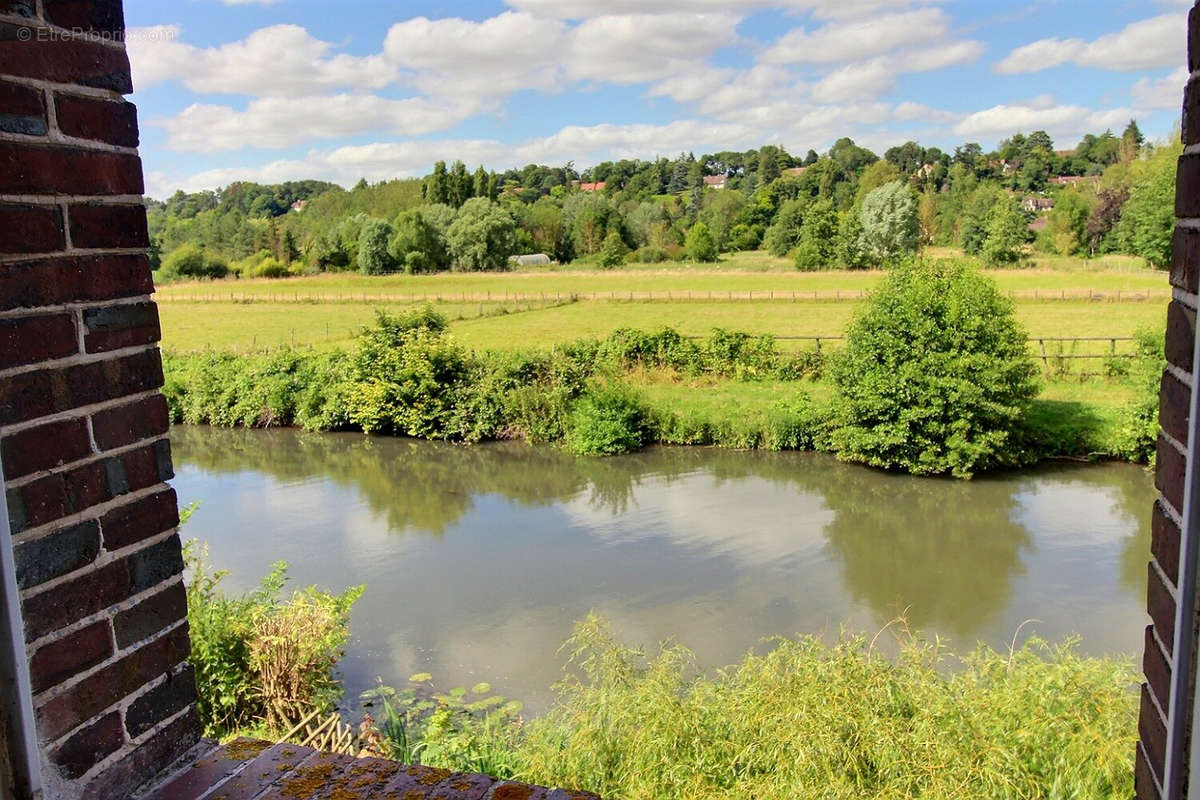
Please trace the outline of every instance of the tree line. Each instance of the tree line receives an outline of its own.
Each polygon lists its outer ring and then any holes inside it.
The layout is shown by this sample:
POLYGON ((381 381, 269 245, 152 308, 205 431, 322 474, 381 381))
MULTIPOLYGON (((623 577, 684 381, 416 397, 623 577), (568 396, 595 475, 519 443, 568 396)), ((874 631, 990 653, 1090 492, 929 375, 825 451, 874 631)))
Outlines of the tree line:
POLYGON ((1021 261, 1032 251, 1088 257, 1106 253, 1130 253, 1162 268, 1169 262, 1176 145, 1148 143, 1133 121, 1119 137, 1110 131, 1084 137, 1073 150, 1059 151, 1046 131, 1012 135, 990 153, 974 142, 948 152, 911 142, 888 149, 882 157, 844 137, 822 155, 810 150, 801 158, 774 144, 748 151, 604 162, 579 172, 571 162, 559 167, 536 165, 499 172, 439 161, 426 178, 360 183, 350 190, 314 180, 270 186, 238 182, 217 192, 177 193, 165 202, 147 201, 156 269, 167 277, 276 276, 321 271, 357 270, 366 274, 507 269, 514 254, 543 253, 560 263, 583 262, 610 269, 629 262, 716 261, 720 253, 762 249, 792 259, 798 269, 871 268, 899 263, 927 245, 956 246, 996 267, 1021 261))

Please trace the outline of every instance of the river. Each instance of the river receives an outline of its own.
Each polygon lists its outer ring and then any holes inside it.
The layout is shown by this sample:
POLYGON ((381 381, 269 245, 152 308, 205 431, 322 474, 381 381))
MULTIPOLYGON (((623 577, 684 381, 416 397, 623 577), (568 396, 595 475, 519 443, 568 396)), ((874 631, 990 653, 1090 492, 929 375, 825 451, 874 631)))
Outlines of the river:
POLYGON ((214 429, 183 426, 171 431, 180 502, 200 504, 182 535, 209 542, 214 566, 232 571, 226 588, 247 589, 279 559, 289 562, 294 583, 338 591, 361 582, 368 587, 353 614, 352 639, 341 667, 350 699, 380 678, 401 686, 413 672, 430 672, 441 689, 484 681, 536 711, 546 707, 563 661, 556 651, 576 621, 593 610, 607 617, 624 640, 648 646, 671 636, 692 648, 704 666, 725 666, 775 634, 815 633, 834 639, 842 627, 872 633, 903 612, 911 625, 964 651, 981 642, 1006 649, 1017 631, 1056 640, 1078 634, 1085 653, 1136 653, 1141 649, 1153 486, 1146 470, 1128 465, 1055 466, 961 482, 888 475, 813 454, 744 453, 698 448, 659 448, 616 459, 576 458, 551 449, 508 443, 467 447, 364 435, 214 429))

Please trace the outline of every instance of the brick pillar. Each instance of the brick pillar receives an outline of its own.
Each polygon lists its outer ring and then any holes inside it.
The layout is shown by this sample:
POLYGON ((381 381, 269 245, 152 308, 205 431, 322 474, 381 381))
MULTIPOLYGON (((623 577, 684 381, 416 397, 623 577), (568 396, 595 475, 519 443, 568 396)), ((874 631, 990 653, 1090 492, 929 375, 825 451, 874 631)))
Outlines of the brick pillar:
MULTIPOLYGON (((1185 500, 1195 483, 1189 439, 1194 443, 1196 426, 1192 424, 1198 299, 1200 268, 1200 83, 1193 77, 1186 89, 1182 130, 1186 150, 1179 163, 1177 187, 1175 249, 1170 278, 1174 296, 1168 311, 1166 343, 1167 366, 1160 391, 1160 432, 1155 483, 1161 494, 1153 510, 1152 560, 1149 565, 1147 605, 1152 624, 1146 629, 1139 727, 1140 740, 1136 755, 1136 795, 1141 800, 1182 797, 1186 787, 1191 736, 1195 662, 1195 558, 1189 556, 1200 542, 1185 540, 1181 532, 1187 526, 1200 534, 1200 510, 1194 499, 1185 500), (1190 586, 1192 596, 1180 609, 1181 594, 1190 586)), ((1200 68, 1200 4, 1189 13, 1189 70, 1194 76, 1200 68)))
POLYGON ((164 482, 172 475, 159 350, 159 326, 146 250, 148 244, 135 108, 123 98, 132 91, 121 0, 0 0, 0 446, 41 765, 45 798, 123 798, 191 748, 200 739, 186 623, 176 496, 164 482))

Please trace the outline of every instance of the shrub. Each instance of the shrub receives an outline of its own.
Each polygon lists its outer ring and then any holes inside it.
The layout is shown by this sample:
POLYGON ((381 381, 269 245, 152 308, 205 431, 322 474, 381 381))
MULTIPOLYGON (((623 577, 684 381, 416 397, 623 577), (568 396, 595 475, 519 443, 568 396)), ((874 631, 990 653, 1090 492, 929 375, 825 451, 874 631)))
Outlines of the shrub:
POLYGON ((1161 380, 1166 362, 1164 348, 1165 334, 1161 331, 1142 329, 1135 334, 1137 356, 1128 366, 1130 383, 1136 388, 1137 396, 1122 411, 1115 443, 1115 456, 1142 463, 1151 463, 1155 457, 1159 428, 1159 396, 1161 380))
POLYGON ((689 231, 686 238, 685 247, 688 258, 693 261, 703 263, 709 263, 718 261, 718 251, 716 242, 708 227, 701 222, 693 226, 689 231))
POLYGON ((217 256, 208 253, 193 244, 185 244, 174 250, 163 259, 160 276, 165 279, 189 278, 194 279, 214 279, 226 277, 229 271, 228 263, 217 256))
POLYGON ((391 225, 385 221, 376 219, 368 219, 363 223, 358 241, 357 264, 359 271, 367 275, 379 275, 395 270, 395 262, 388 249, 394 233, 391 225))
POLYGON ((348 614, 363 591, 363 587, 352 588, 337 596, 311 588, 295 593, 288 601, 278 598, 286 582, 287 563, 278 562, 255 590, 239 596, 227 596, 219 586, 228 573, 210 569, 206 548, 193 539, 184 544, 184 558, 187 571, 186 589, 191 646, 190 660, 196 671, 197 707, 207 735, 224 739, 240 730, 265 725, 277 732, 286 723, 299 721, 293 716, 297 710, 330 710, 342 692, 333 672, 348 638, 348 614))
POLYGON ((847 331, 847 350, 834 362, 833 375, 838 391, 837 403, 840 425, 833 438, 839 457, 889 469, 902 469, 915 474, 952 474, 961 478, 989 468, 1018 464, 1023 457, 1014 435, 1036 392, 1037 368, 1028 353, 1025 333, 1015 321, 1012 302, 1000 294, 991 280, 955 261, 911 264, 894 270, 847 331))
POLYGON ((509 266, 509 259, 516 251, 516 225, 511 215, 501 206, 486 198, 472 198, 462 206, 454 222, 450 224, 445 236, 455 270, 506 270, 509 266))
POLYGON ((916 252, 919 244, 919 222, 917 196, 905 182, 896 181, 877 188, 868 194, 863 202, 859 215, 862 232, 861 239, 863 251, 869 263, 873 265, 893 265, 916 252))
POLYGON ((1125 660, 1081 658, 1072 645, 1052 646, 1036 640, 1003 654, 984 648, 960 659, 911 635, 901 634, 896 659, 885 658, 863 637, 847 637, 831 646, 814 637, 776 639, 766 654, 752 653, 718 673, 698 675, 694 654, 677 644, 663 644, 650 657, 615 640, 607 624, 593 617, 579 624, 564 648, 570 663, 550 713, 526 724, 524 737, 514 746, 521 777, 538 783, 575 786, 609 797, 669 800, 783 800, 812 797, 845 800, 868 798, 1092 798, 1129 796, 1134 789, 1130 752, 1136 741, 1136 671, 1125 660))
POLYGON ((1025 246, 1029 237, 1028 223, 1013 198, 1004 197, 997 201, 991 212, 986 225, 986 236, 981 253, 983 259, 989 266, 1004 266, 1020 263, 1025 257, 1025 246))
POLYGON ((613 229, 606 237, 600 251, 600 260, 601 266, 611 269, 624 263, 627 249, 619 233, 613 229))
POLYGON ((616 455, 636 451, 645 444, 647 431, 647 413, 641 400, 627 387, 617 384, 602 384, 594 387, 578 401, 571 414, 569 428, 566 434, 566 447, 576 455, 616 455))

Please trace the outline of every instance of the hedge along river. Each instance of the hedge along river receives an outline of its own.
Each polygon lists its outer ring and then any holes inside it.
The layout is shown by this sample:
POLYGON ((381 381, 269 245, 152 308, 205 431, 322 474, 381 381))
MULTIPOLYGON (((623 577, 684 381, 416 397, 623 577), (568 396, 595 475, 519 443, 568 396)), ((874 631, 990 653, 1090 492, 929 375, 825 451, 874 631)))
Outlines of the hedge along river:
POLYGON ((614 459, 576 458, 553 449, 508 442, 467 447, 396 438, 182 426, 172 431, 180 501, 201 503, 183 533, 210 543, 213 566, 231 570, 228 589, 247 589, 279 559, 290 562, 294 586, 317 584, 335 591, 364 582, 368 590, 353 612, 351 641, 341 668, 350 700, 378 678, 400 685, 413 673, 430 671, 441 689, 487 681, 534 712, 544 709, 561 674, 559 647, 576 621, 593 609, 611 619, 619 636, 649 646, 672 636, 696 651, 702 666, 725 666, 773 635, 877 630, 902 612, 912 627, 946 638, 961 653, 981 642, 1007 649, 1017 631, 1056 640, 1078 633, 1085 653, 1136 653, 1142 642, 1152 480, 1143 468, 1122 464, 1055 466, 962 482, 885 474, 813 454, 658 448, 614 459))

